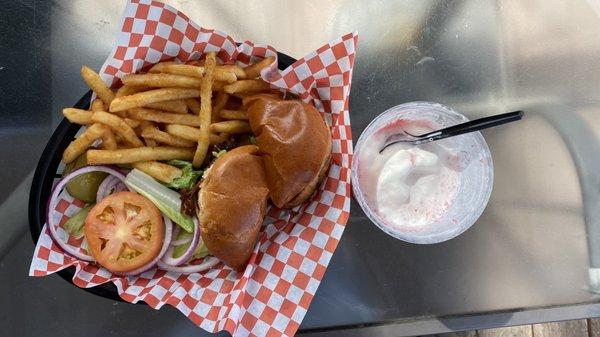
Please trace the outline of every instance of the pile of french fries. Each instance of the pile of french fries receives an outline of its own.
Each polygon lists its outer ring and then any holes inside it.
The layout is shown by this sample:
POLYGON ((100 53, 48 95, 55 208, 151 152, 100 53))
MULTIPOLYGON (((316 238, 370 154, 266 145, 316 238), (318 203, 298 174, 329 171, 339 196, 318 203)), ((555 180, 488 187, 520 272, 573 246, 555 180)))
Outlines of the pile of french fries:
POLYGON ((67 164, 86 152, 88 165, 109 164, 129 164, 164 182, 168 182, 182 173, 179 168, 160 162, 175 159, 191 161, 195 167, 200 167, 206 159, 210 145, 225 142, 231 135, 251 132, 245 110, 229 110, 225 108, 232 96, 242 99, 256 94, 279 95, 270 90, 268 83, 258 78, 261 70, 274 62, 274 57, 269 57, 244 68, 234 64, 219 64, 214 52, 208 52, 203 60, 179 64, 172 62, 162 62, 151 67, 147 73, 126 75, 122 80, 123 86, 115 92, 102 81, 98 73, 85 66, 80 70, 84 80, 97 96, 88 110, 69 108, 63 109, 63 114, 70 122, 88 126, 64 151, 62 161, 67 164))

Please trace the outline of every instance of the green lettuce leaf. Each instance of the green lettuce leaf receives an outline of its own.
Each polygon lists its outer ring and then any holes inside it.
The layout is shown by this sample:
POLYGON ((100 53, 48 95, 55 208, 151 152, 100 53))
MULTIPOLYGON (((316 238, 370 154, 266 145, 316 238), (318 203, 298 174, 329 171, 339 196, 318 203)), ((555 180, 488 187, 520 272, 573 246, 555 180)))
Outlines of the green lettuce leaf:
POLYGON ((216 158, 218 158, 227 152, 227 150, 220 150, 219 152, 213 151, 212 150, 212 155, 216 158))
POLYGON ((172 160, 167 163, 182 169, 182 175, 179 177, 174 179, 169 183, 164 184, 168 187, 178 189, 186 188, 187 189, 191 189, 202 175, 202 171, 197 171, 193 169, 192 163, 186 161, 180 160, 172 160))
POLYGON ((192 218, 180 212, 181 206, 180 194, 166 187, 158 182, 153 178, 145 173, 137 169, 133 169, 126 177, 125 184, 130 188, 150 200, 161 212, 188 232, 193 232, 194 224, 192 218))
POLYGON ((84 228, 85 220, 87 216, 91 209, 95 204, 89 204, 80 210, 66 221, 63 226, 64 230, 70 235, 76 238, 80 238, 84 236, 84 228))
MULTIPOLYGON (((177 258, 181 256, 186 251, 189 246, 191 242, 191 238, 190 241, 184 244, 176 246, 173 249, 173 253, 172 258, 177 258)), ((177 240, 185 238, 190 237, 194 234, 183 231, 180 231, 179 235, 176 237, 176 241, 177 240)))
MULTIPOLYGON (((209 255, 209 251, 204 243, 200 237, 200 241, 190 260, 191 261, 197 259, 202 258, 209 255)), ((183 245, 175 246, 173 250, 173 258, 177 258, 183 255, 188 248, 191 243, 191 240, 183 245)), ((191 235, 190 233, 184 232, 182 230, 176 238, 177 240, 182 239, 191 235)))
POLYGON ((201 240, 198 245, 191 258, 190 261, 202 258, 210 254, 210 253, 204 242, 200 239, 201 240))

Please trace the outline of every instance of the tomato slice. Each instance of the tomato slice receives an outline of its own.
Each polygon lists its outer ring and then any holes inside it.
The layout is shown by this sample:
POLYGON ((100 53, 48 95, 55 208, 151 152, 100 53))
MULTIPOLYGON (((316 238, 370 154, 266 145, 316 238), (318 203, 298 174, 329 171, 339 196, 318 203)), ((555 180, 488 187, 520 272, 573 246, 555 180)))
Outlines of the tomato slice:
POLYGON ((134 192, 118 192, 103 199, 92 208, 86 218, 84 231, 90 252, 97 262, 110 271, 117 273, 123 273, 135 270, 151 262, 160 252, 164 238, 165 227, 161 213, 153 203, 144 197, 134 192))

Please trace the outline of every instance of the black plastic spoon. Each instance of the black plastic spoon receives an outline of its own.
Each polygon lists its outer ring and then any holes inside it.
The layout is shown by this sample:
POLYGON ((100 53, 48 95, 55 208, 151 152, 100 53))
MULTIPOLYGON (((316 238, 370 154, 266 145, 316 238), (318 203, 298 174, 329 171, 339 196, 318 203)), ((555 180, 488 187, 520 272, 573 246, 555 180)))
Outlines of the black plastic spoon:
POLYGON ((481 130, 492 127, 520 120, 524 116, 524 111, 516 111, 507 113, 490 116, 470 121, 442 129, 419 135, 413 135, 406 131, 402 133, 393 135, 388 137, 379 152, 381 152, 391 145, 398 143, 406 143, 414 145, 422 144, 438 140, 463 134, 481 130), (406 137, 407 134, 411 138, 406 137))

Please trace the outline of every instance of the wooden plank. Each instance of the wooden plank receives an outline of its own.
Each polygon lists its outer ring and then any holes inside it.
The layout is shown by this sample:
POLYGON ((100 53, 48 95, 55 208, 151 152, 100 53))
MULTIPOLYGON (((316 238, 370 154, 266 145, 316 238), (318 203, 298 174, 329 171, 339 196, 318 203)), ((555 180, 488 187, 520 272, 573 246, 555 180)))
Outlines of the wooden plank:
POLYGON ((592 319, 588 319, 588 327, 589 337, 600 337, 600 318, 590 318, 592 319))
POLYGON ((477 337, 477 335, 476 331, 466 331, 462 332, 455 332, 439 334, 435 335, 437 337, 477 337))
POLYGON ((520 326, 500 328, 481 330, 478 331, 478 336, 481 337, 532 337, 533 335, 532 329, 531 325, 526 325, 524 326, 520 326))
POLYGON ((571 321, 537 324, 533 324, 533 337, 588 337, 588 329, 586 320, 575 320, 571 321))

